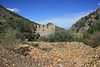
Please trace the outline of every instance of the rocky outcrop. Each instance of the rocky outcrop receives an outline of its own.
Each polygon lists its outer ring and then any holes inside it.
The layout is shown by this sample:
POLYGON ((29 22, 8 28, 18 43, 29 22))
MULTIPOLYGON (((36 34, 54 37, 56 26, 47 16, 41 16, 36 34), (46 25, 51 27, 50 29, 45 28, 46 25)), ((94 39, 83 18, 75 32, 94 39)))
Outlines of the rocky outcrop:
POLYGON ((3 21, 2 19, 0 22, 0 25, 4 25, 5 23, 4 19, 3 21))
MULTIPOLYGON (((92 25, 94 27, 97 29, 98 31, 97 27, 95 27, 97 25, 100 24, 100 8, 99 8, 94 12, 89 14, 89 15, 82 18, 73 25, 72 26, 70 29, 71 31, 80 32, 86 32, 91 29, 92 25)), ((94 30, 93 29, 93 31, 94 31, 94 30)))

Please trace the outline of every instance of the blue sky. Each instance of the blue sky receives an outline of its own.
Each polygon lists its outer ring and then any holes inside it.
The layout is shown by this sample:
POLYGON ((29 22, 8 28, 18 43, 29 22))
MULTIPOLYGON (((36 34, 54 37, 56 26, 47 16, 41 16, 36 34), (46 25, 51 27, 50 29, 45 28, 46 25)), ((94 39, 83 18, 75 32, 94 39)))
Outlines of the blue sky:
POLYGON ((46 23, 51 22, 55 24, 60 27, 64 28, 69 27, 77 21, 82 17, 88 15, 89 13, 94 11, 100 7, 100 0, 0 0, 0 4, 4 6, 6 8, 24 17, 29 19, 30 20, 34 21, 40 24, 48 24, 46 23))

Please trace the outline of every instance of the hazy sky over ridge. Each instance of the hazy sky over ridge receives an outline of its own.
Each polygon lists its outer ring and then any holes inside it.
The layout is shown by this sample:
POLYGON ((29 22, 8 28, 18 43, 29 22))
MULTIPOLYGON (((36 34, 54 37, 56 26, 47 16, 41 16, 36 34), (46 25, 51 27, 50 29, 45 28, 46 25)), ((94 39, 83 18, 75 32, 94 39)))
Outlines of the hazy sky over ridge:
POLYGON ((20 15, 24 17, 29 19, 30 20, 37 22, 41 24, 45 24, 49 22, 51 22, 57 25, 58 26, 65 28, 65 27, 69 27, 77 21, 82 17, 89 14, 91 12, 92 12, 100 7, 100 1, 98 0, 0 0, 0 4, 2 5, 8 9, 15 12, 20 15))

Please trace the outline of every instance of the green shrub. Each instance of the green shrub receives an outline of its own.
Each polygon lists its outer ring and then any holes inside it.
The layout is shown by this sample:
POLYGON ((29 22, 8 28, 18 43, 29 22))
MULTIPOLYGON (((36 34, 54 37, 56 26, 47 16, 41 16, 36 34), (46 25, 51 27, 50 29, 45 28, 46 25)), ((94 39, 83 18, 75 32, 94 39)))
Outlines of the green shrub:
POLYGON ((36 30, 34 26, 34 23, 28 22, 24 21, 26 20, 15 19, 13 20, 7 20, 7 25, 5 26, 9 26, 13 28, 11 29, 15 29, 19 32, 17 32, 17 36, 15 36, 19 39, 26 40, 24 39, 29 39, 29 41, 34 41, 36 36, 35 32, 36 30))
POLYGON ((42 49, 44 51, 50 52, 49 51, 53 48, 39 48, 42 49))
POLYGON ((100 31, 100 23, 94 23, 93 26, 92 24, 88 30, 88 33, 92 34, 97 31, 100 31))
POLYGON ((13 17, 8 18, 11 20, 13 20, 13 17))
POLYGON ((16 38, 16 35, 17 31, 12 29, 13 28, 9 28, 5 30, 5 33, 1 32, 3 33, 0 33, 0 41, 2 46, 8 49, 12 49, 16 46, 15 42, 16 38))
POLYGON ((87 39, 81 38, 76 37, 76 42, 84 42, 82 43, 87 44, 87 42, 88 44, 87 39))
POLYGON ((94 32, 96 33, 92 34, 88 42, 89 42, 89 45, 94 48, 95 47, 99 46, 100 44, 100 32, 94 32))
POLYGON ((55 42, 55 39, 54 34, 50 34, 52 35, 44 36, 40 37, 38 40, 38 41, 49 42, 55 42))
POLYGON ((32 46, 37 47, 39 47, 39 44, 35 43, 36 44, 32 44, 32 46))
POLYGON ((48 41, 46 36, 42 36, 38 38, 38 42, 39 41, 47 42, 48 41))
POLYGON ((27 43, 27 44, 35 47, 39 47, 39 44, 37 43, 27 43))
POLYGON ((77 35, 75 39, 75 41, 79 42, 83 42, 83 43, 87 44, 89 39, 90 39, 90 35, 91 34, 87 33, 83 32, 85 33, 77 33, 77 35))
POLYGON ((99 19, 99 15, 98 14, 95 18, 97 21, 99 19))
POLYGON ((75 36, 74 32, 62 30, 59 31, 56 31, 55 34, 53 34, 46 36, 41 37, 38 39, 39 41, 50 42, 67 42, 70 41, 68 42, 75 41, 76 34, 75 36))
POLYGON ((61 31, 57 31, 55 34, 55 40, 61 42, 68 42, 69 41, 70 42, 76 40, 74 39, 75 37, 74 32, 70 31, 67 31, 63 30, 61 31))

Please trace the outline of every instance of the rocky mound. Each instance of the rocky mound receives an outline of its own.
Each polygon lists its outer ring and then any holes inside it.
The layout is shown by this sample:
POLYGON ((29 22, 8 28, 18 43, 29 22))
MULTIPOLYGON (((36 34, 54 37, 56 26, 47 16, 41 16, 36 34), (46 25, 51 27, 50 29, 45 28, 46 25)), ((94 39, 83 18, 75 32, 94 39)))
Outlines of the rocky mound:
POLYGON ((24 56, 14 52, 1 47, 0 45, 0 67, 36 67, 34 66, 38 67, 37 64, 38 66, 38 62, 36 61, 33 60, 35 59, 28 57, 30 56, 24 56))
POLYGON ((51 43, 47 42, 31 42, 28 44, 39 44, 36 48, 36 46, 25 45, 21 45, 15 49, 15 52, 11 51, 8 50, 3 48, 0 45, 0 67, 10 67, 8 66, 13 67, 100 67, 100 46, 96 47, 97 48, 92 48, 82 43, 72 42, 55 42, 51 43), (15 53, 16 52, 18 53, 15 53))
MULTIPOLYGON (((67 66, 72 67, 94 67, 92 66, 96 67, 100 67, 100 46, 96 47, 97 48, 92 48, 88 46, 86 46, 86 45, 82 43, 72 42, 58 42, 52 43, 46 42, 48 43, 44 42, 34 42, 40 44, 38 45, 40 46, 36 47, 25 45, 19 46, 22 47, 28 47, 28 50, 30 50, 29 52, 25 51, 25 55, 27 53, 27 55, 28 55, 34 59, 35 61, 39 61, 39 62, 38 66, 47 67, 56 67, 54 66, 59 67, 69 67, 67 66), (50 52, 49 50, 48 52, 47 49, 48 49, 51 48, 50 52), (45 49, 42 48, 46 48, 46 50, 45 49)), ((20 49, 17 49, 21 52, 23 50, 21 49, 19 50, 20 49)))

